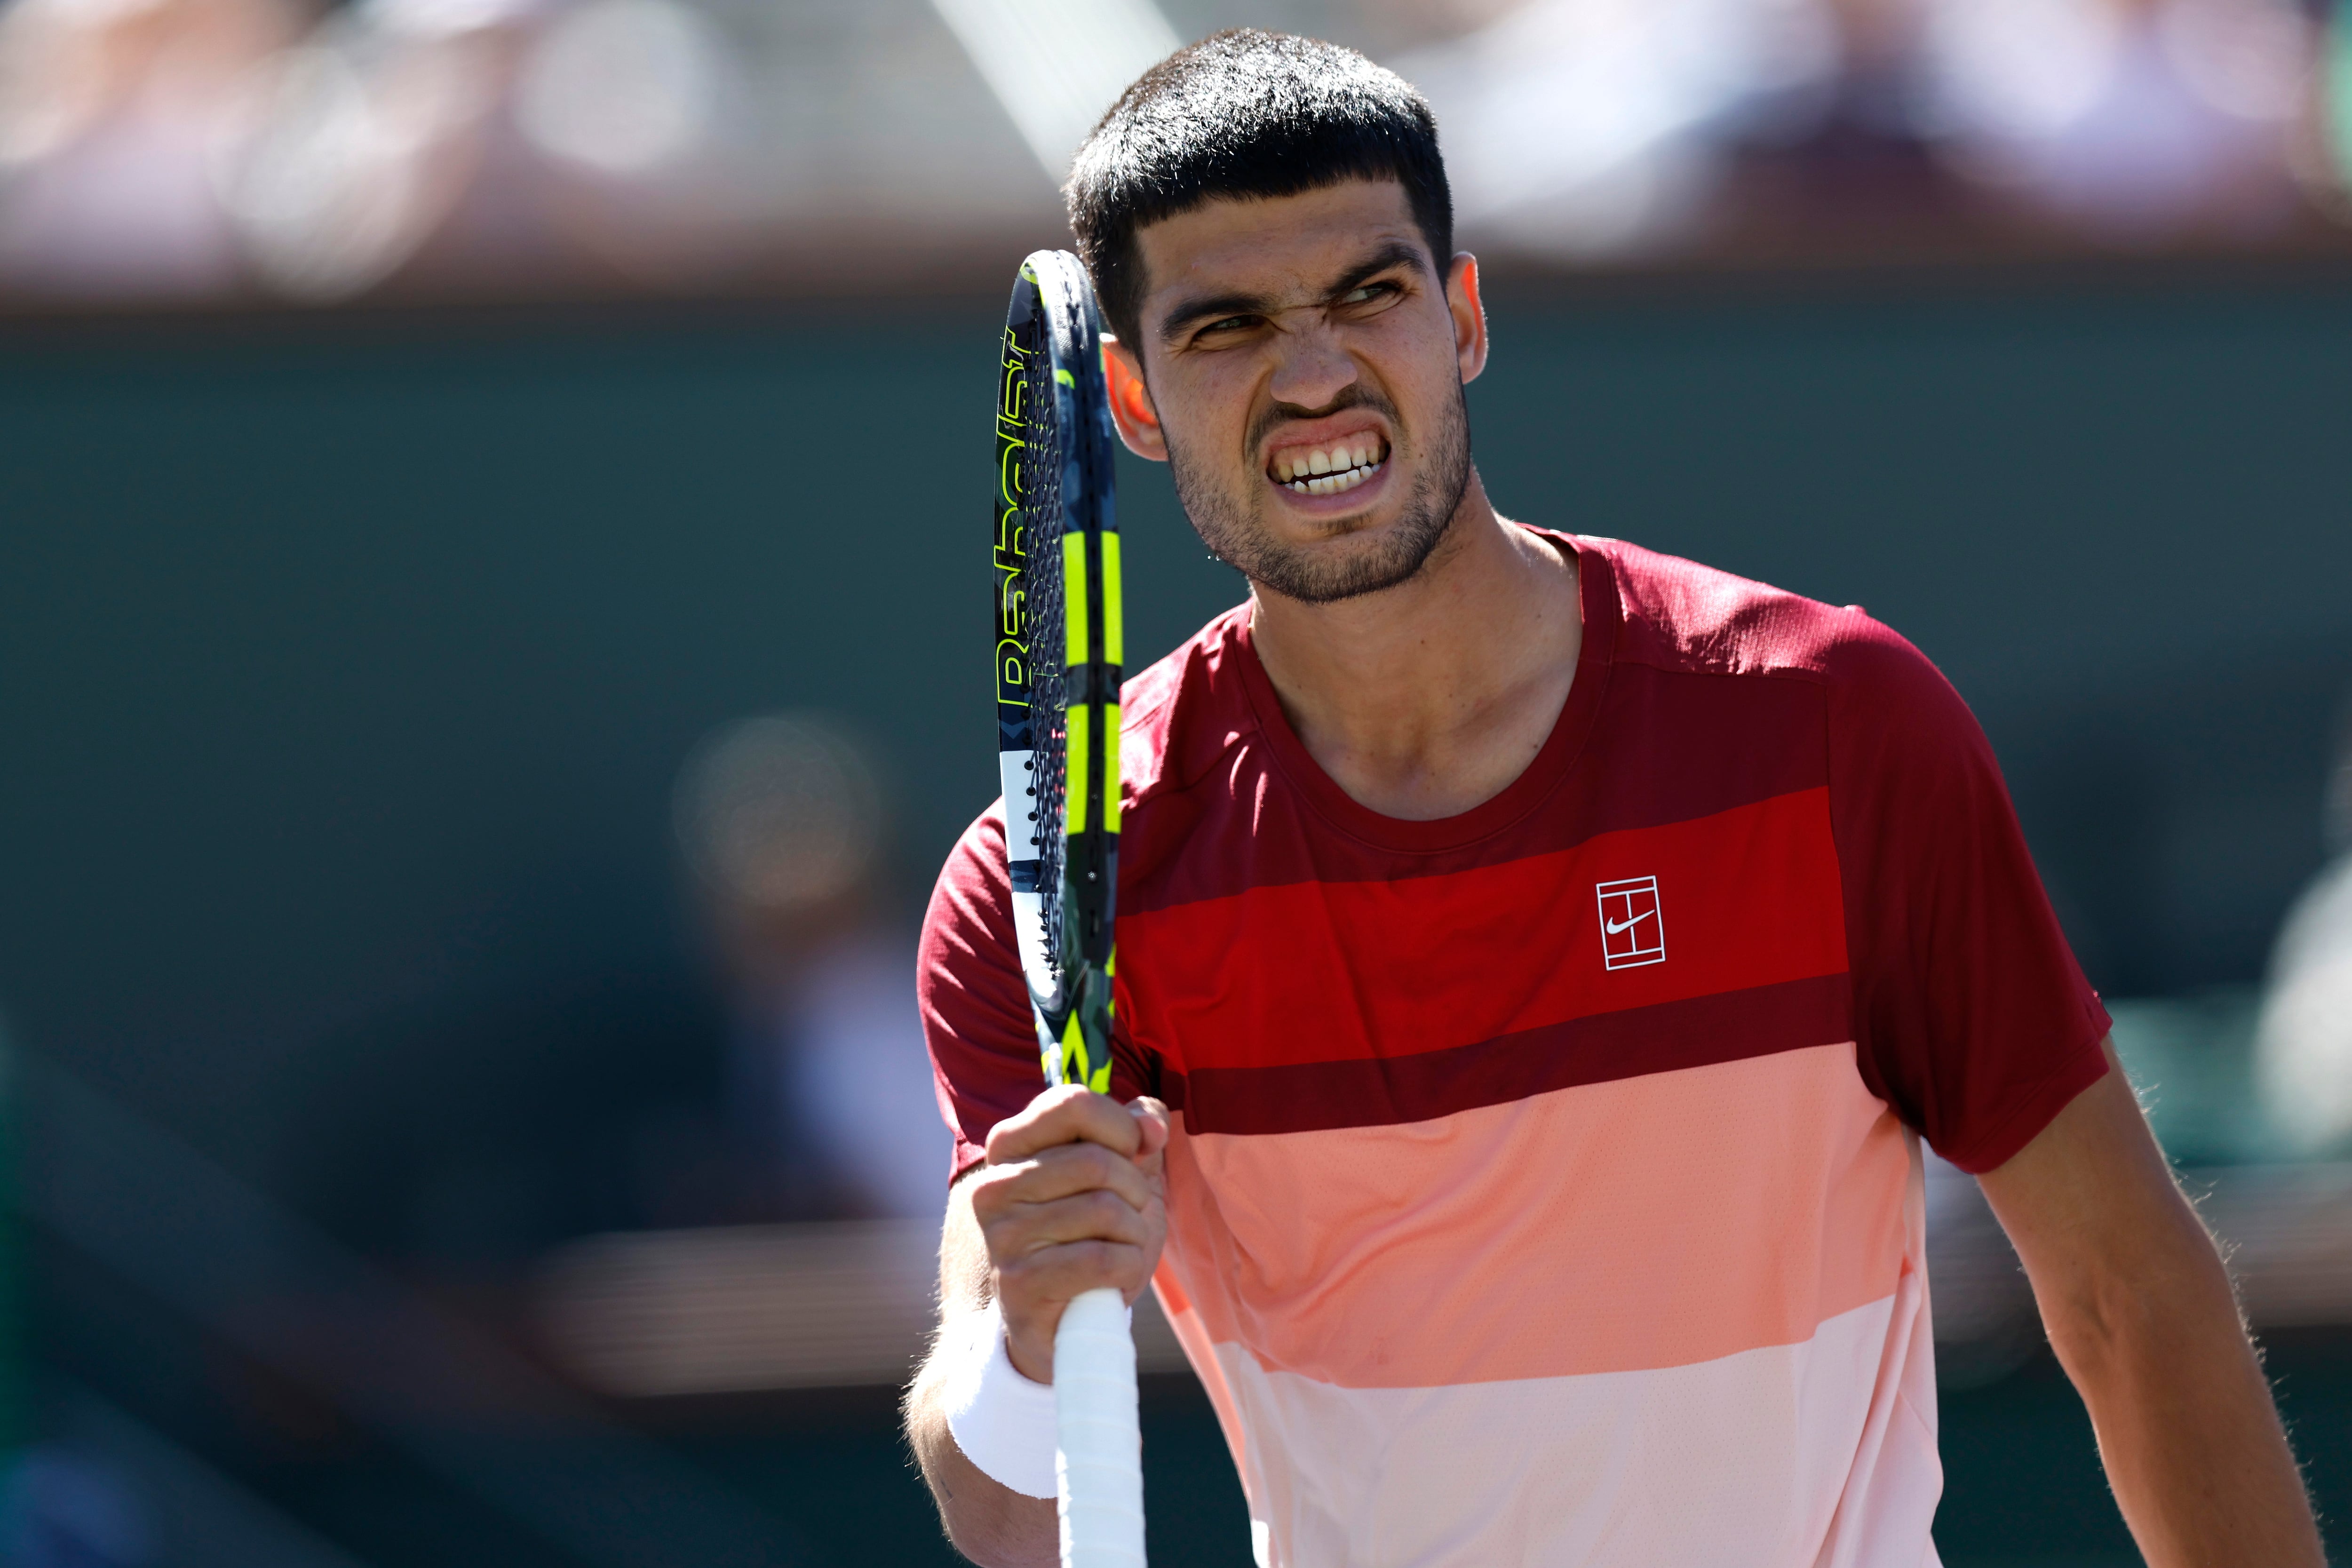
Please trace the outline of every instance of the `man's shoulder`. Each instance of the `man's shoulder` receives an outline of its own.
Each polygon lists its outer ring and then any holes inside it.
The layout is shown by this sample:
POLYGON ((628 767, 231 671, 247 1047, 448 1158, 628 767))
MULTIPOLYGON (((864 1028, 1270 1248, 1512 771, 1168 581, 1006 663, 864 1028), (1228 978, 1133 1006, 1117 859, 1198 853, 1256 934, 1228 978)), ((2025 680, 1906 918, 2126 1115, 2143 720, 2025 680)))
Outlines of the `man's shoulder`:
POLYGON ((1811 680, 1835 688, 1900 687, 1922 679, 1942 680, 1927 659, 1906 639, 1857 605, 1834 605, 1735 574, 1616 540, 1579 538, 1578 544, 1608 563, 1622 617, 1613 660, 1695 674, 1779 677, 1811 680))
MULTIPOLYGON (((1249 656, 1242 645, 1245 604, 1213 618, 1183 644, 1122 683, 1120 773, 1123 812, 1131 813, 1156 796, 1186 788, 1211 773, 1218 761, 1255 730, 1256 720, 1236 660, 1249 656)), ((961 910, 977 919, 1008 921, 1010 885, 1005 875, 1005 805, 1000 795, 969 825, 950 852, 934 898, 931 923, 961 910)))
POLYGON ((1219 615, 1178 647, 1125 681, 1121 700, 1121 776, 1129 808, 1161 792, 1184 789, 1211 772, 1218 761, 1257 725, 1240 663, 1251 656, 1244 645, 1246 603, 1219 615))

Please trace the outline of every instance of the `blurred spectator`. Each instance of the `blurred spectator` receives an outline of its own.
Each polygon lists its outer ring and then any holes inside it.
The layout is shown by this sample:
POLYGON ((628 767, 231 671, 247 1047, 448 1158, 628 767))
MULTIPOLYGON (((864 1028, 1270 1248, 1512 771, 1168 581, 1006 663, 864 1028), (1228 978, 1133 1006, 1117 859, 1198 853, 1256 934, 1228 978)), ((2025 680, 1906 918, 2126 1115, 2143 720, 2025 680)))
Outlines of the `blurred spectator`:
POLYGON ((726 47, 700 12, 672 0, 362 0, 259 74, 247 120, 223 163, 231 213, 258 267, 274 284, 298 296, 333 297, 362 290, 413 264, 447 275, 541 290, 615 268, 643 282, 706 274, 739 247, 729 233, 731 183, 719 129, 739 100, 726 47))
POLYGON ((237 228, 257 268, 277 287, 296 296, 330 298, 359 291, 393 274, 434 239, 465 249, 487 270, 512 264, 516 252, 543 262, 549 247, 528 170, 521 168, 501 111, 540 10, 538 0, 361 0, 257 75, 246 121, 223 157, 223 188, 237 228))
POLYGON ((950 1149, 917 1016, 913 931, 888 918, 881 875, 887 818, 873 768, 860 749, 825 719, 795 713, 751 719, 719 731, 698 748, 681 773, 675 798, 677 837, 702 892, 730 995, 732 1095, 740 1122, 769 1152, 785 1213, 934 1215, 943 1207, 950 1149))
POLYGON ((759 205, 753 177, 742 164, 749 133, 747 95, 732 47, 701 10, 676 0, 586 0, 553 20, 536 40, 517 78, 514 110, 520 132, 543 164, 553 221, 591 256, 638 281, 660 285, 704 281, 736 265, 756 245, 759 205))
POLYGON ((912 926, 897 921, 883 879, 887 816, 866 756, 822 718, 788 714, 722 728, 691 752, 672 791, 676 835, 719 974, 718 992, 690 974, 592 962, 379 1009, 362 1026, 320 1043, 277 1162, 277 1188, 345 1245, 442 1279, 485 1279, 583 1234, 940 1211, 950 1155, 915 1009, 912 926))
POLYGON ((2313 29, 2294 0, 1916 0, 1922 12, 1916 109, 1920 125, 1959 172, 2106 236, 2156 239, 2192 226, 2240 230, 2274 227, 2292 215, 2295 194, 2287 167, 2285 129, 2302 109, 2314 45, 2313 29))
POLYGON ((2347 704, 2326 799, 2326 843, 2332 858, 2292 908, 2277 939, 2257 1037, 2257 1073, 2269 1112, 2301 1153, 2344 1152, 2352 1142, 2352 704, 2347 704))
MULTIPOLYGON (((751 8, 717 0, 349 0, 302 38, 301 0, 0 0, 0 289, 168 297, 221 293, 248 277, 295 299, 339 299, 383 286, 512 293, 713 287, 765 265, 825 277, 925 279, 942 260, 1031 243, 1059 227, 1052 175, 1069 139, 1150 53, 1227 18, 1193 0, 1131 0, 1089 7, 1060 53, 1006 44, 1025 24, 1011 0, 806 0, 751 8)), ((2315 211, 2351 220, 2352 67, 2344 5, 2296 0, 1264 0, 1252 19, 1370 47, 1425 88, 1444 126, 1465 241, 1486 251, 1568 262, 1707 253, 1837 258, 2022 235, 2145 245, 2263 242, 2315 211)))
POLYGON ((289 0, 16 0, 0 13, 0 280, 24 292, 110 297, 189 297, 223 292, 238 280, 237 247, 215 191, 209 162, 232 120, 247 71, 291 42, 306 19, 289 0))
POLYGON ((1817 112, 1839 66, 1839 38, 1824 0, 1529 0, 1475 30, 1400 58, 1394 67, 1428 94, 1444 130, 1458 214, 1464 226, 1530 251, 1591 256, 1653 249, 1688 232, 1718 183, 1732 137, 1764 124, 1817 112))

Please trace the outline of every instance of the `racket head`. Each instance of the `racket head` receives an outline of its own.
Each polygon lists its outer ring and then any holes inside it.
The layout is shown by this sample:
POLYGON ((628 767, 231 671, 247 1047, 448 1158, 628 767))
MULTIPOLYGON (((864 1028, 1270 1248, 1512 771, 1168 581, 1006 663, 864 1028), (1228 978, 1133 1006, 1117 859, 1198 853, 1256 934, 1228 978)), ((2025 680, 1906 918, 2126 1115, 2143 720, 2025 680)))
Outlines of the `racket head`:
POLYGON ((1050 1079, 1107 1084, 1108 1006, 1118 824, 1118 756, 1123 626, 1111 426, 1102 369, 1100 314, 1081 263, 1067 252, 1045 249, 1027 258, 1015 279, 1002 342, 992 523, 994 578, 992 613, 999 757, 1015 929, 1050 1079), (1074 1021, 1104 1038, 1069 1049, 1074 1021))

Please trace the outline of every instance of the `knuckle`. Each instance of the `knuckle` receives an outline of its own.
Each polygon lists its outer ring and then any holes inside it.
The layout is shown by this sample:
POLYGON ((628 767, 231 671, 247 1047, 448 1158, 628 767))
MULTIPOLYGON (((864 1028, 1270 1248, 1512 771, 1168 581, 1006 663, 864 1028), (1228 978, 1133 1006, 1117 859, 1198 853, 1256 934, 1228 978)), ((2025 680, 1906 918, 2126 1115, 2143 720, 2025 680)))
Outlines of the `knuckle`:
POLYGON ((1118 1165, 1125 1163, 1116 1154, 1095 1142, 1079 1142, 1063 1145, 1040 1156, 1040 1163, 1050 1165, 1056 1184, 1069 1191, 1082 1192, 1116 1186, 1119 1179, 1118 1165))
POLYGON ((1107 1189, 1098 1189, 1086 1195, 1087 1216, 1090 1224, 1106 1235, 1124 1235, 1137 1214, 1134 1208, 1119 1194, 1107 1189))
POLYGON ((996 1167, 980 1173, 973 1178, 971 1192, 971 1202, 973 1212, 984 1226, 1000 1216, 1013 1200, 1010 1189, 1016 1173, 1011 1167, 996 1167))
POLYGON ((1087 1093, 1081 1086, 1061 1085, 1048 1089, 1032 1102, 1027 1113, 1036 1124, 1060 1127, 1073 1117, 1083 1113, 1081 1108, 1087 1093))
POLYGON ((1040 1255, 1032 1253, 1001 1260, 996 1268, 999 1298, 1008 1303, 1034 1295, 1034 1287, 1043 1267, 1040 1255))
POLYGON ((1121 1253, 1129 1250, 1116 1243, 1097 1238, 1072 1244, 1069 1249, 1072 1271, 1090 1282, 1108 1280, 1118 1269, 1121 1253))

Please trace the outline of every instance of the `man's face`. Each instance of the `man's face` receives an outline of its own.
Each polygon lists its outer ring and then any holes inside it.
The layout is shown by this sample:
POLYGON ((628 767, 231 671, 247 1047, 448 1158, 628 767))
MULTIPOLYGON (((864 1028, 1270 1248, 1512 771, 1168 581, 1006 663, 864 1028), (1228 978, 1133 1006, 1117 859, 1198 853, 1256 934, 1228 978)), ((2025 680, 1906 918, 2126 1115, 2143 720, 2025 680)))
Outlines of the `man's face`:
POLYGON ((1396 182, 1355 180, 1288 198, 1214 202, 1139 231, 1143 270, 1142 342, 1126 346, 1141 360, 1150 418, 1135 418, 1145 399, 1113 399, 1131 444, 1151 456, 1164 446, 1182 505, 1211 550, 1262 586, 1303 602, 1325 603, 1376 592, 1412 577, 1443 542, 1471 476, 1464 382, 1483 365, 1485 341, 1469 261, 1441 273, 1396 182))

